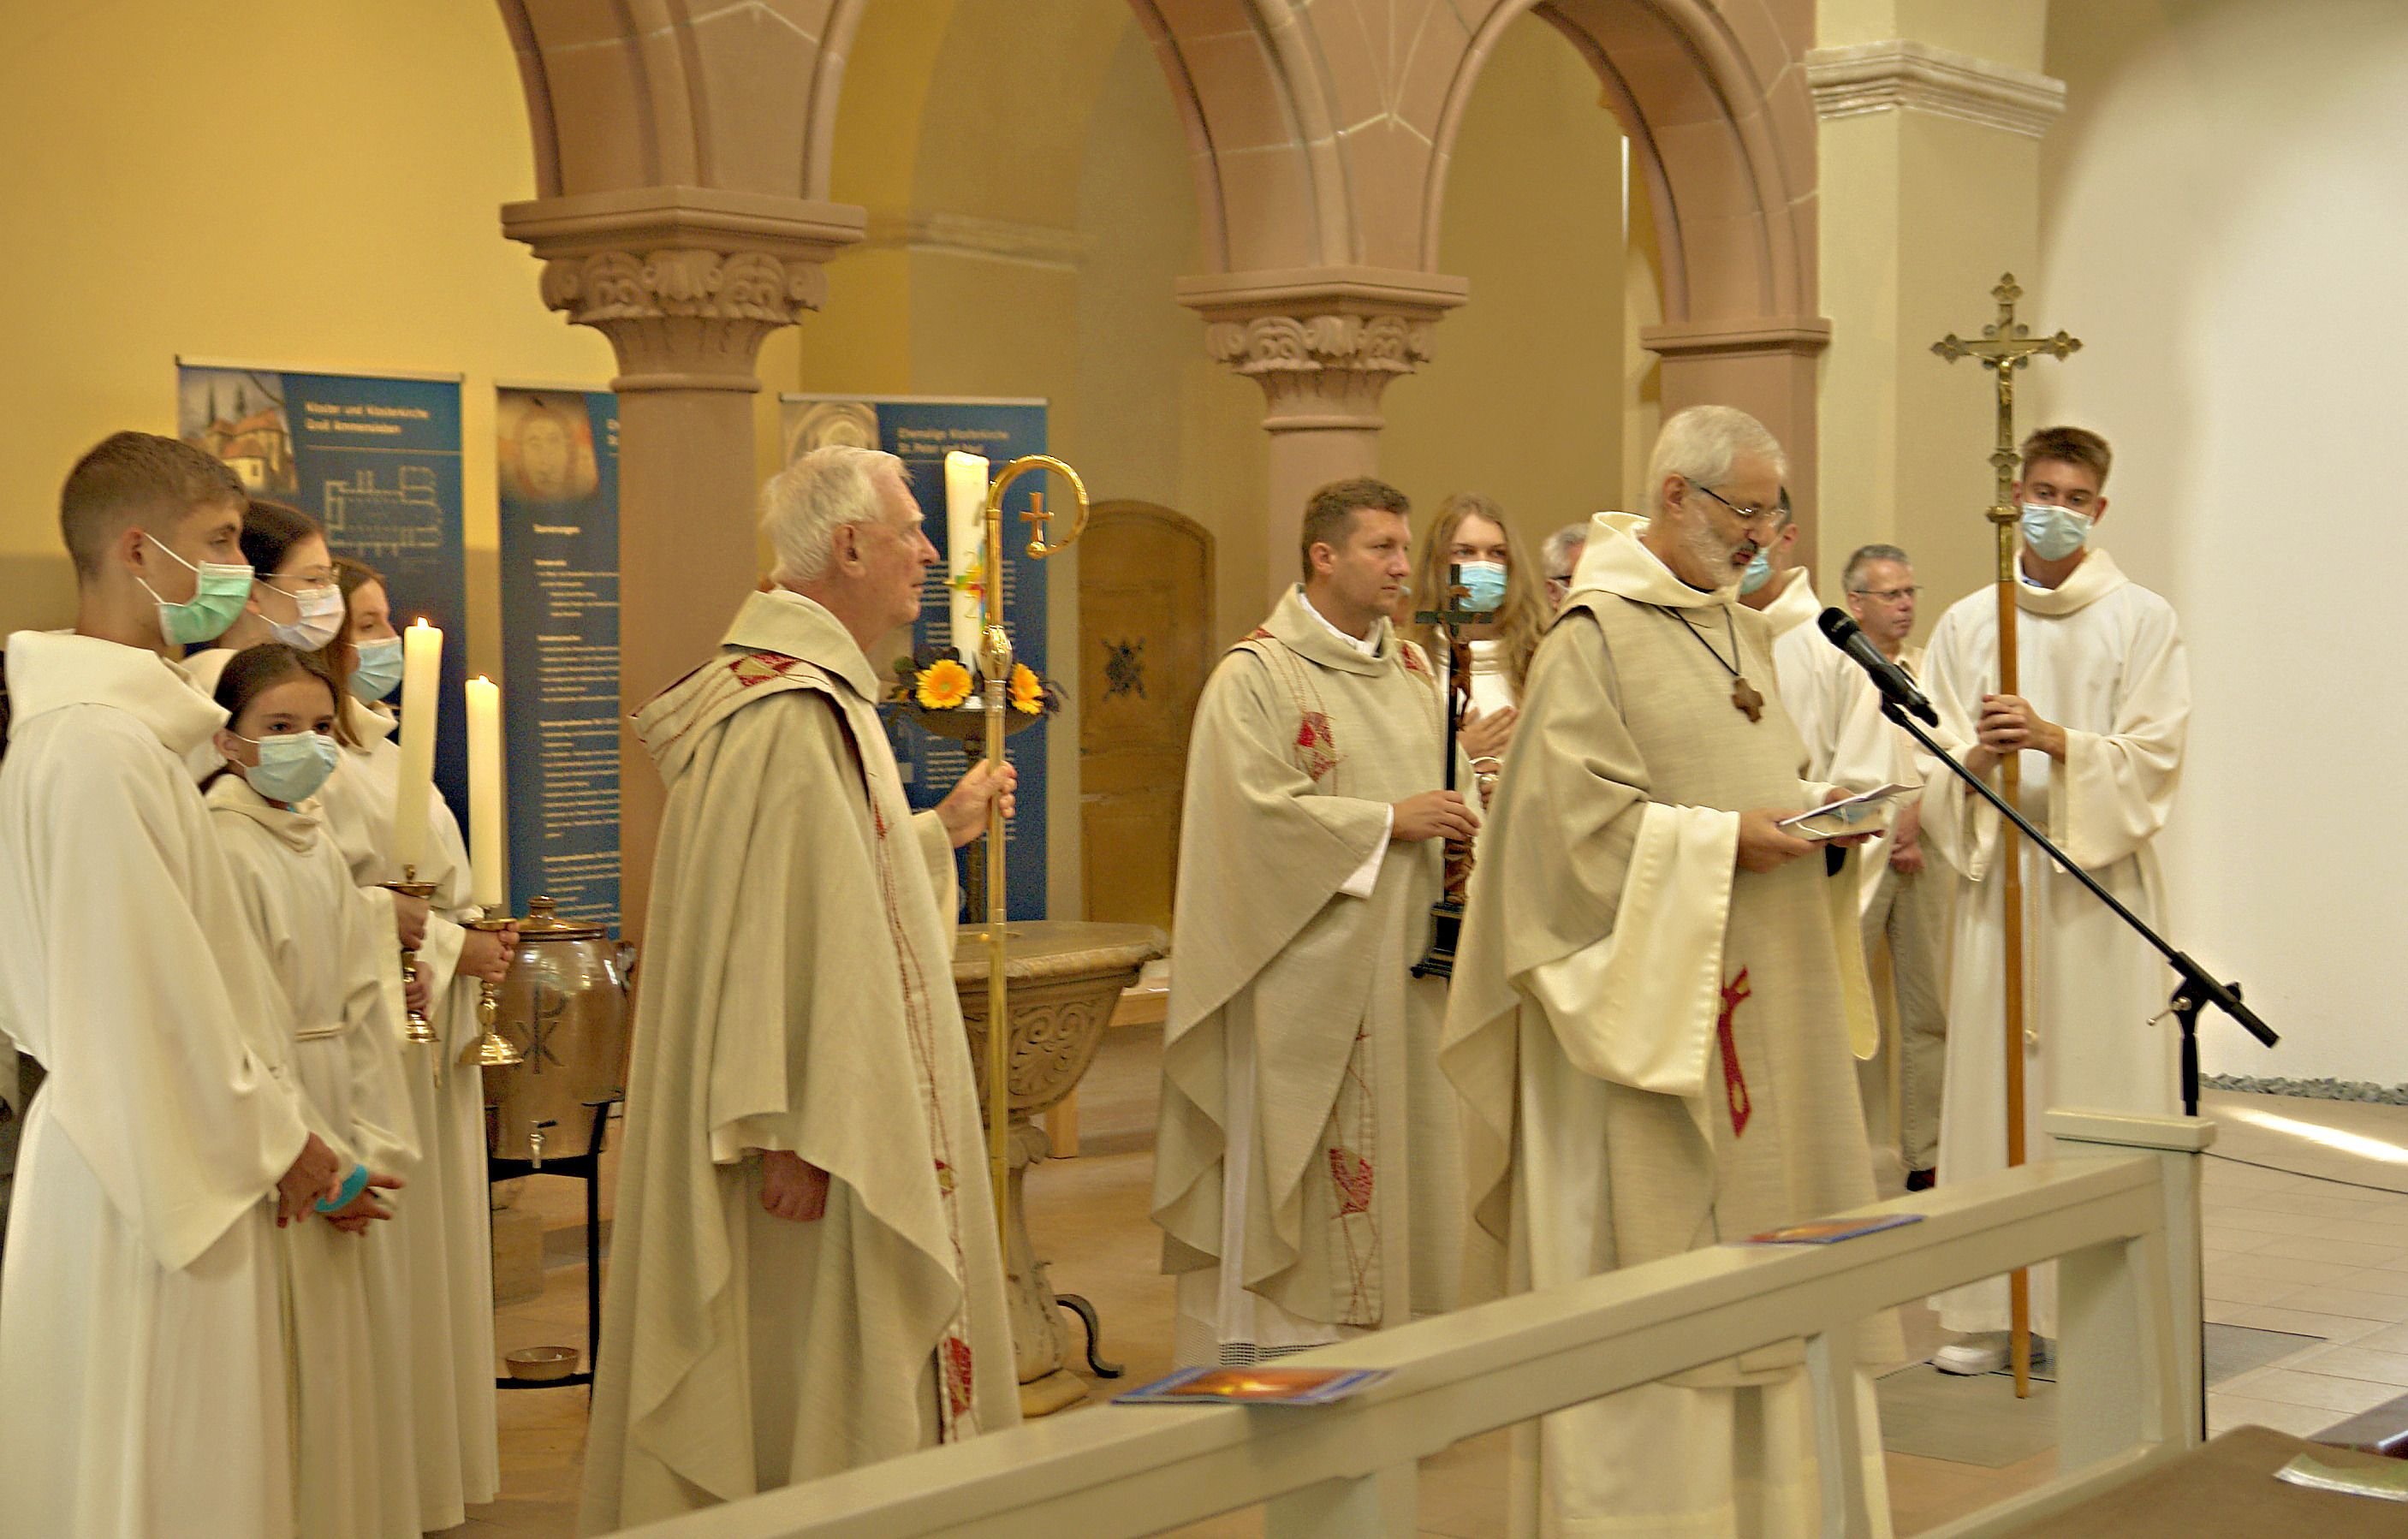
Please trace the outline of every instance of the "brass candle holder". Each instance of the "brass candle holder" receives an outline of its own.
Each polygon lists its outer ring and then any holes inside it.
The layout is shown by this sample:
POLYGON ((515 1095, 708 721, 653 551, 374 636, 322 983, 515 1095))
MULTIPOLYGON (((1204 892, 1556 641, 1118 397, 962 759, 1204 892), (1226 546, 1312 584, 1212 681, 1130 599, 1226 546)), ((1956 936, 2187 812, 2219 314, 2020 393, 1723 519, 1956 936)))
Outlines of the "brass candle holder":
MULTIPOLYGON (((497 983, 480 979, 479 1000, 476 1007, 477 1017, 482 1032, 473 1060, 482 1068, 499 1068, 516 1066, 523 1062, 523 1052, 496 1030, 499 1004, 497 983)), ((469 922, 467 928, 491 933, 508 930, 517 922, 513 918, 485 918, 469 922)))
MULTIPOLYGON (((380 884, 388 891, 424 902, 432 897, 437 890, 437 883, 417 881, 415 865, 406 866, 403 878, 380 884)), ((405 1037, 410 1044, 423 1046, 436 1044, 438 1039, 426 1014, 411 1005, 407 1012, 405 1037)), ((405 946, 400 951, 400 969, 406 986, 417 979, 417 951, 405 946)))

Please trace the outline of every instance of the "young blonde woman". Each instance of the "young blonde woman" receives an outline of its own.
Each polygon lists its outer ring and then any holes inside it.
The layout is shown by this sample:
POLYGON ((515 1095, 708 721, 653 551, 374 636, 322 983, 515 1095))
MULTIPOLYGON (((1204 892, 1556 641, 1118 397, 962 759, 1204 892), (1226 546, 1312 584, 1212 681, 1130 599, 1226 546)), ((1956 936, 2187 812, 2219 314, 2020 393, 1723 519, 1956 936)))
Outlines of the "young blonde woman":
MULTIPOLYGON (((244 509, 239 543, 244 561, 252 570, 252 584, 243 608, 221 637, 181 660, 188 674, 203 693, 212 692, 229 659, 250 648, 273 641, 305 653, 319 653, 339 635, 344 622, 343 601, 334 576, 334 560, 321 526, 308 515, 291 506, 251 497, 244 509)), ((213 744, 204 741, 188 756, 197 777, 212 776, 221 764, 213 744)), ((337 662, 333 653, 321 653, 323 662, 337 662)))
MULTIPOLYGON (((1485 790, 1499 770, 1510 742, 1530 662, 1551 616, 1536 563, 1516 561, 1501 508, 1492 499, 1474 493, 1457 493, 1445 500, 1423 539, 1417 558, 1412 608, 1415 614, 1441 609, 1451 567, 1459 566, 1469 606, 1492 611, 1492 620, 1466 629, 1469 656, 1469 703, 1461 729, 1461 746, 1485 790)), ((1451 687, 1453 661, 1442 628, 1415 621, 1412 632, 1439 667, 1441 681, 1451 687)))

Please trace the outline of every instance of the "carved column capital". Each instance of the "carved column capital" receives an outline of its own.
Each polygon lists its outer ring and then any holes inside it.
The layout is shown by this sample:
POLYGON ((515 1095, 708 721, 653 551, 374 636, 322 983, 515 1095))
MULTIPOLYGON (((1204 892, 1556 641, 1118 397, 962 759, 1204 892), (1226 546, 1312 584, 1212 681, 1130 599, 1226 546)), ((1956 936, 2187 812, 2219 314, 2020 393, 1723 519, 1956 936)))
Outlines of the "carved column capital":
POLYGON ((1207 349, 1213 359, 1262 386, 1267 399, 1266 428, 1274 433, 1312 429, 1379 429, 1379 402, 1386 384, 1429 359, 1434 322, 1468 296, 1465 280, 1437 275, 1362 268, 1326 268, 1184 278, 1177 285, 1181 301, 1205 316, 1207 349))
POLYGON ((539 284, 544 302, 574 322, 600 329, 614 344, 622 372, 614 390, 758 390, 753 363, 762 339, 825 301, 824 262, 863 236, 863 213, 843 206, 690 188, 653 188, 509 205, 504 208, 504 231, 546 259, 539 284))

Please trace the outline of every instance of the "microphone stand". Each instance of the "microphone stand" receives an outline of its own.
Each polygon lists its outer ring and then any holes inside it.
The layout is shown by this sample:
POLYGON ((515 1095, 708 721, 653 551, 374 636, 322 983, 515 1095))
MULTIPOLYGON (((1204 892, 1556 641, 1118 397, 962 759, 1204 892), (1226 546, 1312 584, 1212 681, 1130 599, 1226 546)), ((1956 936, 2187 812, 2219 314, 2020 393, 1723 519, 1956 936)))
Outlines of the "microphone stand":
POLYGON ((2174 947, 2059 848, 1997 791, 1935 741, 1885 690, 1882 715, 1901 728, 2014 825, 2023 836, 2077 881, 2163 957, 2179 977, 2169 1005, 2181 1031, 2181 1072, 2185 1116, 2197 1118, 2199 1098, 2198 1019, 2204 1007, 2213 1004, 2270 1048, 2280 1039, 2243 1002, 2240 985, 2219 982, 2200 963, 2174 947))
MULTIPOLYGON (((2179 977, 2169 1005, 2181 1031, 2181 1077, 2185 1116, 2199 1116, 2198 1019, 2204 1006, 2213 1003, 2269 1048, 2277 1044, 2278 1036, 2242 1001, 2240 985, 2220 983, 2199 962, 2175 948, 2058 848, 1988 784, 1943 748, 1916 722, 1880 679, 1874 680, 1883 696, 1882 715, 1905 731, 2017 828, 2023 836, 2067 872, 2161 955, 2179 977)), ((2193 1409, 2193 1431, 2203 1442, 2206 1434, 2205 1321, 2202 1309, 2199 1347, 2199 1403, 2193 1409)), ((2203 1300, 2203 1276, 2194 1276, 2194 1290, 2203 1300)), ((2020 860, 2020 851, 2012 851, 2008 858, 2020 860)), ((2203 1275, 2203 1256, 2197 1270, 2203 1275)))

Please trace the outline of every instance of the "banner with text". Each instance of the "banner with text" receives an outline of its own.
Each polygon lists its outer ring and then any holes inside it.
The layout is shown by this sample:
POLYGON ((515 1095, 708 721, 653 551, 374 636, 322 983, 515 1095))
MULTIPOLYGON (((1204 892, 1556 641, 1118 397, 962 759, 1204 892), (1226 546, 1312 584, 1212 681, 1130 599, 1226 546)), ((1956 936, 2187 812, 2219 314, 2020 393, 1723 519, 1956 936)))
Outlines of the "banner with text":
MULTIPOLYGON (((944 457, 954 450, 986 456, 992 474, 1012 458, 1046 452, 1046 406, 1039 400, 787 394, 781 398, 786 460, 834 443, 882 449, 902 459, 940 560, 927 572, 910 648, 951 648, 944 457)), ((1008 828, 1006 864, 1010 918, 1025 920, 1045 918, 1049 865, 1045 787, 1047 722, 1041 721, 1008 740, 1007 758, 1019 771, 1015 815, 1008 828)), ((977 758, 978 752, 890 715, 887 727, 912 806, 933 807, 977 758)), ((1045 677, 1047 614, 1045 563, 1022 554, 1002 563, 1001 605, 1017 660, 1045 677)), ((1033 474, 1014 483, 1004 509, 1007 531, 1019 536, 1010 549, 1025 550, 1026 526, 1019 519, 1045 479, 1033 474)), ((882 655, 882 685, 896 680, 882 655)))
POLYGON ((254 495, 295 506, 321 520, 332 551, 372 565, 384 575, 395 625, 423 618, 445 634, 435 775, 437 786, 456 813, 466 814, 465 678, 466 640, 460 381, 457 378, 405 378, 309 373, 179 360, 179 436, 229 463, 254 495))
POLYGON ((619 617, 616 402, 609 392, 503 385, 496 390, 497 477, 505 734, 509 814, 510 899, 520 913, 532 896, 549 895, 562 917, 620 926, 620 790, 619 617))

